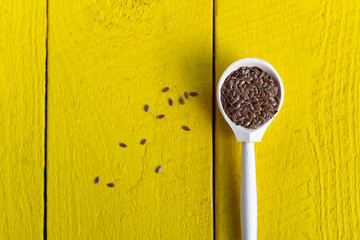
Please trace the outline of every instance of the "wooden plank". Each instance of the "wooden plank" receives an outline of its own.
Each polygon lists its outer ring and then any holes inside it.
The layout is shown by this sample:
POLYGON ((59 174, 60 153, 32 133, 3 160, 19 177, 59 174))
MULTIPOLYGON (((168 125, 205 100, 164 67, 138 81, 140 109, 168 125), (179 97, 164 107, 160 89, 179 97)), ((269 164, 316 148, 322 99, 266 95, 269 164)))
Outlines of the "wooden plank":
POLYGON ((212 226, 211 184, 212 146, 212 1, 179 1, 175 2, 159 1, 49 1, 49 68, 48 171, 48 239, 212 239, 212 226), (200 95, 187 100, 184 106, 177 102, 184 91, 197 91, 200 95), (143 111, 144 104, 150 104, 150 113, 143 111), (183 124, 189 126, 192 130, 188 133, 182 129, 183 124), (155 168, 162 164, 162 173, 155 173, 155 168), (168 97, 174 98, 174 107, 168 104, 168 97), (170 86, 169 92, 163 94, 160 89, 170 86), (157 114, 166 114, 165 119, 156 119, 157 114), (94 178, 100 176, 100 184, 94 185, 94 178), (149 141, 143 146, 139 143, 144 137, 149 141), (119 142, 127 143, 128 148, 120 148, 119 142), (109 182, 116 183, 114 188, 106 187, 109 182))
MULTIPOLYGON (((291 1, 281 2, 273 0, 265 1, 239 1, 228 0, 216 2, 216 79, 218 79, 227 66, 236 60, 246 57, 255 57, 267 60, 277 69, 284 82, 285 90, 285 101, 282 110, 266 133, 261 143, 255 143, 258 192, 258 239, 357 239, 360 235, 359 225, 360 209, 359 134, 359 104, 360 100, 359 71, 359 3, 352 1, 291 1)), ((239 204, 241 143, 237 143, 230 129, 217 111, 216 114, 216 239, 240 239, 240 225, 239 204)))
POLYGON ((1 117, 0 132, 0 160, 1 178, 0 205, 0 235, 2 239, 42 239, 43 234, 44 204, 44 168, 45 88, 46 30, 46 1, 29 1, 16 0, 12 1, 2 1, 0 9, 0 94, 0 113, 1 117))

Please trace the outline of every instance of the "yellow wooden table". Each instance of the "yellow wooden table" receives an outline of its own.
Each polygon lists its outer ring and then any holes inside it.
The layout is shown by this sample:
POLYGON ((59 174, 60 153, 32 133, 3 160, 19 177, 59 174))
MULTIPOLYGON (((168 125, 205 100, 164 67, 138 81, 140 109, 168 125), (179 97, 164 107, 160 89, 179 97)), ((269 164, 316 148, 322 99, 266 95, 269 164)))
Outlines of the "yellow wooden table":
POLYGON ((360 132, 359 41, 360 3, 356 1, 295 1, 234 1, 106 0, 59 1, 49 0, 2 0, 0 6, 0 112, 1 116, 0 173, 2 184, 0 195, 0 239, 241 239, 239 202, 241 147, 213 103, 214 87, 223 71, 234 61, 246 57, 255 57, 267 60, 277 69, 284 82, 286 97, 282 110, 265 135, 262 142, 256 144, 256 158, 258 193, 258 239, 360 239, 360 132), (197 91, 199 95, 179 104, 178 99, 186 91, 197 91), (191 127, 190 133, 180 129, 184 125, 191 127), (145 103, 151 106, 148 114, 143 109, 145 103), (167 105, 168 98, 174 99, 174 106, 167 105), (157 114, 166 114, 165 119, 156 119, 157 114), (166 86, 171 88, 166 94, 160 91, 166 86), (94 184, 95 176, 100 176, 100 184, 94 184), (162 165, 161 173, 154 172, 158 165, 162 165), (127 148, 120 148, 119 142, 127 143, 127 148), (116 183, 114 188, 106 187, 109 182, 116 183), (145 145, 138 143, 144 138, 148 139, 145 145))

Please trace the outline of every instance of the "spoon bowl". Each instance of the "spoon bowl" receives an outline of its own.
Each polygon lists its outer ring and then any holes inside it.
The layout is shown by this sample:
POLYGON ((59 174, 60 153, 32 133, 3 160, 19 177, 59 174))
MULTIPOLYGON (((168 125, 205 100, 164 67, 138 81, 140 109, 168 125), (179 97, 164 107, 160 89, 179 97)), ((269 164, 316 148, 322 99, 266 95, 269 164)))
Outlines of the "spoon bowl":
POLYGON ((266 130, 273 120, 277 115, 282 107, 284 96, 284 89, 282 81, 279 75, 272 65, 265 61, 260 59, 254 58, 246 58, 237 61, 230 65, 225 71, 222 75, 218 83, 217 88, 217 100, 220 111, 229 125, 232 129, 236 137, 238 142, 261 142, 263 136, 266 130), (279 84, 280 89, 280 103, 278 109, 278 113, 275 114, 273 118, 266 122, 265 124, 261 125, 256 129, 248 129, 242 126, 234 124, 226 114, 221 103, 221 88, 224 82, 229 75, 233 72, 244 66, 251 67, 257 66, 262 69, 266 72, 279 84))

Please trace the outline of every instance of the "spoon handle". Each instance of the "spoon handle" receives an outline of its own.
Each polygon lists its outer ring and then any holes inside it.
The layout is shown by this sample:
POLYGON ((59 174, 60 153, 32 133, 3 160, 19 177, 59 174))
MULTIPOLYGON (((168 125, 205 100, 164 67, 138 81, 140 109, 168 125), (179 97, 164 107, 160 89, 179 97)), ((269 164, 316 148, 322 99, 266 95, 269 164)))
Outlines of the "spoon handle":
POLYGON ((255 161, 255 157, 254 142, 242 142, 242 154, 241 177, 241 222, 242 236, 242 240, 257 240, 257 203, 256 176, 255 161))

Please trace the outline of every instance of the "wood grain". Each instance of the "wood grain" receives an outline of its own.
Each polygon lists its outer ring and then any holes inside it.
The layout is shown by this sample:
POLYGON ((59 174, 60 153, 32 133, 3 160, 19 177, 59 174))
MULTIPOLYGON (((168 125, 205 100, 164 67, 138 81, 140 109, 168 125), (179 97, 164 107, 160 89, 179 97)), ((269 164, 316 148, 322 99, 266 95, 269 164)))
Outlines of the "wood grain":
POLYGON ((45 97, 46 21, 46 1, 30 1, 14 0, 14 1, 1 1, 0 12, 0 113, 1 118, 0 131, 0 175, 1 179, 0 202, 0 239, 42 239, 43 234, 44 194, 44 169, 45 97))
POLYGON ((211 195, 212 169, 212 1, 102 1, 98 0, 66 1, 49 1, 49 22, 48 161, 48 239, 211 239, 213 235, 211 195), (190 98, 182 106, 178 100, 186 92, 197 91, 199 96, 190 98), (145 103, 150 105, 149 114, 143 110, 145 103), (100 176, 100 184, 94 184, 95 176, 100 176), (190 126, 191 131, 183 131, 182 125, 190 126), (154 171, 160 164, 163 168, 159 174, 154 171), (174 106, 168 105, 168 98, 174 99, 174 106), (166 114, 164 119, 156 119, 158 114, 166 114), (171 89, 165 94, 161 90, 167 86, 171 89), (112 189, 105 185, 111 182, 116 185, 112 189), (139 143, 144 138, 148 140, 144 146, 139 143), (119 147, 120 142, 127 144, 127 148, 119 147))
MULTIPOLYGON (((216 2, 216 80, 228 66, 236 60, 246 57, 256 57, 269 61, 278 71, 284 83, 286 97, 281 111, 265 134, 263 141, 255 145, 256 157, 258 200, 258 239, 359 239, 360 196, 359 154, 360 150, 359 105, 360 100, 359 73, 359 3, 354 1, 259 1, 237 1, 228 0, 216 2)), ((241 143, 237 143, 230 129, 217 111, 216 120, 216 239, 240 239, 240 226, 239 203, 241 143)))

